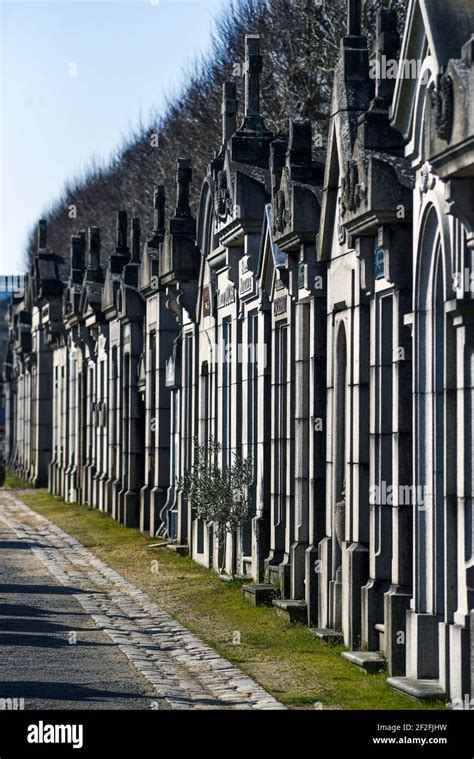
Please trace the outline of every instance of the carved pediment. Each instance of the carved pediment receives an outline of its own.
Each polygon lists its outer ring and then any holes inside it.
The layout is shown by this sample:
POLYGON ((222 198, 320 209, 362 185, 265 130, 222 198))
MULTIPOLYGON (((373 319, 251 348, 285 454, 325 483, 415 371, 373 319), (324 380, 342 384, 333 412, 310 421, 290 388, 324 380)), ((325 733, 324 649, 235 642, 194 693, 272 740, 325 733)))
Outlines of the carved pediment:
POLYGON ((232 199, 227 176, 225 169, 223 169, 217 172, 214 193, 214 211, 217 219, 223 221, 232 213, 232 199))
POLYGON ((353 159, 348 159, 346 163, 345 173, 342 179, 341 210, 342 216, 346 215, 347 211, 354 213, 359 207, 365 195, 364 187, 360 180, 360 176, 359 167, 357 161, 353 159))
POLYGON ((288 169, 285 167, 282 174, 282 178, 280 188, 275 194, 274 207, 274 221, 273 230, 275 234, 278 233, 283 234, 286 228, 291 225, 291 205, 290 194, 291 190, 288 169))
POLYGON ((113 308, 115 305, 115 294, 117 287, 117 283, 113 279, 109 270, 106 275, 102 297, 102 308, 104 309, 113 308))
POLYGON ((433 94, 433 102, 435 113, 435 124, 437 136, 446 141, 450 140, 453 128, 454 118, 454 94, 453 81, 450 75, 446 73, 438 76, 437 87, 433 94))

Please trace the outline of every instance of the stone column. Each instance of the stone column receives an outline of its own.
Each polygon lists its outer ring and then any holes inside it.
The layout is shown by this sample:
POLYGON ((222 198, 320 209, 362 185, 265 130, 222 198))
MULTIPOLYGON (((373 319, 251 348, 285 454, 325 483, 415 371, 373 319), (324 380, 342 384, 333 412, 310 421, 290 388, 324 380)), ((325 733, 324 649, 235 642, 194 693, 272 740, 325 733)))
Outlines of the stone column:
POLYGON ((117 403, 118 381, 118 349, 116 345, 110 345, 109 352, 110 369, 109 374, 109 384, 108 397, 109 401, 108 414, 108 473, 109 475, 106 487, 108 503, 108 511, 116 519, 113 505, 114 501, 114 483, 117 477, 117 471, 116 450, 118 434, 117 425, 117 403))
MULTIPOLYGON (((270 553, 266 563, 266 572, 269 582, 279 584, 282 598, 289 599, 291 595, 290 548, 293 541, 294 523, 291 518, 294 489, 294 452, 293 448, 294 406, 292 395, 294 391, 294 363, 291 350, 294 343, 294 324, 292 319, 276 318, 274 313, 272 328, 271 370, 272 386, 271 403, 272 409, 271 432, 271 516, 270 553)), ((285 287, 278 292, 278 299, 286 314, 289 310, 289 296, 285 287)), ((274 303, 272 307, 275 312, 274 303)))
POLYGON ((388 503, 387 495, 393 487, 392 468, 393 424, 393 374, 392 370, 393 350, 393 292, 376 292, 370 303, 370 494, 370 538, 369 581, 362 589, 362 616, 361 649, 380 651, 383 647, 384 624, 383 613, 384 593, 388 590, 390 582, 392 541, 391 536, 391 497, 388 503))
POLYGON ((257 369, 257 398, 259 399, 257 411, 257 441, 255 454, 256 460, 255 464, 256 480, 255 494, 256 504, 256 514, 252 521, 252 574, 255 582, 263 582, 265 574, 265 562, 268 557, 270 549, 270 468, 271 449, 270 442, 270 429, 271 409, 264 399, 271 397, 271 322, 268 304, 262 302, 258 314, 259 358, 257 369))
MULTIPOLYGON (((369 309, 365 302, 359 302, 352 312, 348 342, 348 404, 346 410, 347 428, 348 462, 345 493, 345 540, 342 550, 342 627, 345 643, 351 651, 361 645, 361 590, 367 581, 369 573, 369 511, 368 507, 369 495, 369 359, 368 350, 370 341, 369 326, 369 309)), ((355 291, 360 294, 360 288, 355 291)))
POLYGON ((308 621, 311 626, 317 626, 319 620, 318 602, 320 591, 321 565, 318 548, 325 535, 326 473, 326 344, 327 337, 326 322, 326 263, 318 263, 314 270, 316 287, 315 294, 310 303, 309 344, 309 370, 310 393, 309 418, 309 486, 308 497, 309 501, 308 546, 305 556, 305 595, 308 612, 308 621))
MULTIPOLYGON (((406 613, 409 609, 412 594, 413 572, 413 507, 410 501, 405 498, 402 504, 401 499, 397 497, 392 506, 392 548, 391 585, 384 597, 384 649, 389 675, 404 675, 406 668, 406 613)), ((393 407, 394 438, 393 447, 393 485, 395 494, 402 492, 402 488, 413 486, 411 453, 412 449, 412 349, 410 332, 404 324, 404 316, 409 313, 411 305, 411 290, 403 290, 394 295, 394 320, 393 407)))
POLYGON ((111 351, 115 345, 115 367, 114 374, 115 380, 113 393, 114 401, 113 412, 115 416, 113 441, 110 454, 114 461, 113 472, 113 479, 111 483, 112 509, 112 517, 118 521, 121 521, 120 509, 120 500, 119 495, 122 490, 122 477, 123 473, 122 462, 122 455, 124 442, 123 435, 123 412, 124 392, 123 388, 125 382, 123 353, 122 349, 123 337, 119 320, 115 319, 109 326, 109 334, 111 338, 111 351), (112 340, 112 332, 116 339, 112 340))
POLYGON ((166 307, 165 293, 161 293, 157 302, 158 315, 157 322, 155 384, 155 408, 151 411, 155 421, 155 459, 154 486, 150 495, 150 535, 155 535, 163 521, 162 511, 165 507, 170 483, 170 446, 171 424, 171 391, 166 385, 166 362, 173 351, 173 344, 179 332, 179 328, 175 317, 166 307))
POLYGON ((52 447, 52 352, 46 344, 43 328, 38 334, 39 347, 36 359, 36 389, 35 393, 37 406, 36 416, 37 422, 37 438, 35 442, 37 449, 37 473, 35 483, 35 487, 46 487, 48 480, 48 468, 51 461, 52 447))
POLYGON ((442 685, 451 698, 463 699, 470 691, 471 669, 469 665, 471 641, 470 612, 474 606, 474 540, 472 530, 473 521, 474 475, 474 423, 473 419, 474 399, 474 299, 467 298, 463 301, 450 301, 446 304, 453 343, 451 353, 456 352, 456 360, 449 363, 452 369, 448 371, 447 414, 448 440, 457 441, 446 450, 447 485, 448 495, 446 500, 445 533, 446 547, 446 582, 445 625, 440 625, 441 653, 440 679, 442 685))
POLYGON ((123 412, 122 465, 122 476, 123 488, 119 495, 119 500, 121 511, 121 522, 127 527, 138 527, 140 514, 140 489, 143 483, 144 459, 144 414, 138 389, 138 364, 142 349, 143 336, 141 322, 129 322, 124 325, 124 334, 127 340, 127 349, 124 355, 123 412))
POLYGON ((295 303, 295 426, 294 446, 295 456, 295 481, 294 514, 289 513, 288 520, 294 520, 294 540, 290 549, 291 577, 291 599, 303 599, 305 595, 305 552, 308 546, 309 532, 309 461, 310 451, 309 447, 310 429, 309 411, 310 401, 310 305, 306 303, 295 303))

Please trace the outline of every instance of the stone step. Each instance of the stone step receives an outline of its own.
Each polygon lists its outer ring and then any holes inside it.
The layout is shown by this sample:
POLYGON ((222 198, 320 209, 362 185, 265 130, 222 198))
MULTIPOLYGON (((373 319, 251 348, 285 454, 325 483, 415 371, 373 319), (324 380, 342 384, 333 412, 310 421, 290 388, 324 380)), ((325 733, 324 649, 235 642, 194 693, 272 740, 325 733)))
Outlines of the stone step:
POLYGON ((271 606, 273 601, 277 596, 277 590, 272 584, 246 584, 242 586, 243 594, 247 601, 256 606, 271 606))
POLYGON ((189 554, 189 545, 170 544, 166 546, 167 549, 172 551, 180 555, 181 556, 185 556, 189 554))
POLYGON ((310 628, 310 632, 318 638, 327 642, 342 642, 343 638, 342 632, 327 628, 310 628))
POLYGON ((396 676, 387 678, 387 682, 393 689, 419 701, 432 701, 445 700, 446 694, 438 681, 430 679, 418 679, 407 677, 396 676))
POLYGON ((277 614, 282 617, 293 623, 307 623, 307 605, 305 601, 299 600, 274 599, 272 602, 277 614))
POLYGON ((381 652, 361 651, 348 651, 341 654, 344 659, 364 669, 366 673, 371 674, 378 673, 384 668, 386 664, 384 656, 381 652))

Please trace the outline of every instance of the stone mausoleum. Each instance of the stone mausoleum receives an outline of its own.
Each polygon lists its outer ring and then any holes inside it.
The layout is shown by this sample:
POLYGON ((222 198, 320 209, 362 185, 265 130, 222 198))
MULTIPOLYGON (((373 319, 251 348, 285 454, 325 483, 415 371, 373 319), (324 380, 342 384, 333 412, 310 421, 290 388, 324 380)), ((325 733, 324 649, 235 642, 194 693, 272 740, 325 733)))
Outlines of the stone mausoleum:
POLYGON ((72 236, 70 251, 48 249, 46 223, 39 223, 38 247, 22 293, 12 295, 6 369, 6 444, 9 469, 71 502, 87 503, 152 536, 164 536, 203 565, 248 579, 243 589, 251 602, 273 604, 277 613, 309 625, 317 637, 343 640, 346 658, 372 672, 387 664, 391 686, 419 698, 463 699, 474 694, 474 7, 470 0, 411 0, 402 40, 394 11, 379 12, 373 51, 361 31, 360 2, 349 0, 347 26, 335 74, 326 152, 314 151, 313 124, 298 119, 289 123, 287 142, 267 129, 260 112, 260 37, 248 34, 245 44, 245 103, 239 109, 234 82, 223 88, 221 145, 209 145, 210 160, 196 219, 189 208, 192 159, 177 158, 177 204, 171 219, 165 216, 165 186, 154 188, 154 229, 140 230, 140 220, 118 210, 116 248, 103 250, 97 226, 72 236), (253 461, 247 522, 220 544, 214 525, 199 518, 179 487, 179 479, 192 465, 196 438, 204 446, 212 437, 220 443, 220 467, 230 466, 235 453, 253 461), (387 75, 387 62, 397 64, 394 76, 387 75))

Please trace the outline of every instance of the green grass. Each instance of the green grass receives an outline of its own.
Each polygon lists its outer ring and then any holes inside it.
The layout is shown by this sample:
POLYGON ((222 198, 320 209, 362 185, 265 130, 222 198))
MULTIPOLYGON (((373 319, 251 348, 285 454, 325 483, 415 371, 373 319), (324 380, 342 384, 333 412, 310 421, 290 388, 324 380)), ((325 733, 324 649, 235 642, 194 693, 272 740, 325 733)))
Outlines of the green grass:
POLYGON ((343 646, 324 642, 315 638, 304 625, 291 625, 276 615, 272 608, 251 606, 243 597, 238 582, 221 582, 215 573, 200 566, 187 557, 182 557, 164 548, 148 548, 157 540, 142 536, 138 530, 123 527, 106 515, 87 506, 66 503, 43 490, 19 493, 22 501, 78 539, 95 554, 143 591, 180 622, 258 682, 289 708, 310 709, 318 702, 326 709, 444 709, 444 704, 423 705, 391 690, 385 682, 386 674, 369 675, 342 659, 343 646), (240 631, 240 646, 232 643, 234 631, 240 631), (158 573, 153 572, 153 561, 158 561, 158 573))
POLYGON ((34 485, 30 482, 10 472, 6 472, 4 487, 8 489, 34 489, 34 485))

